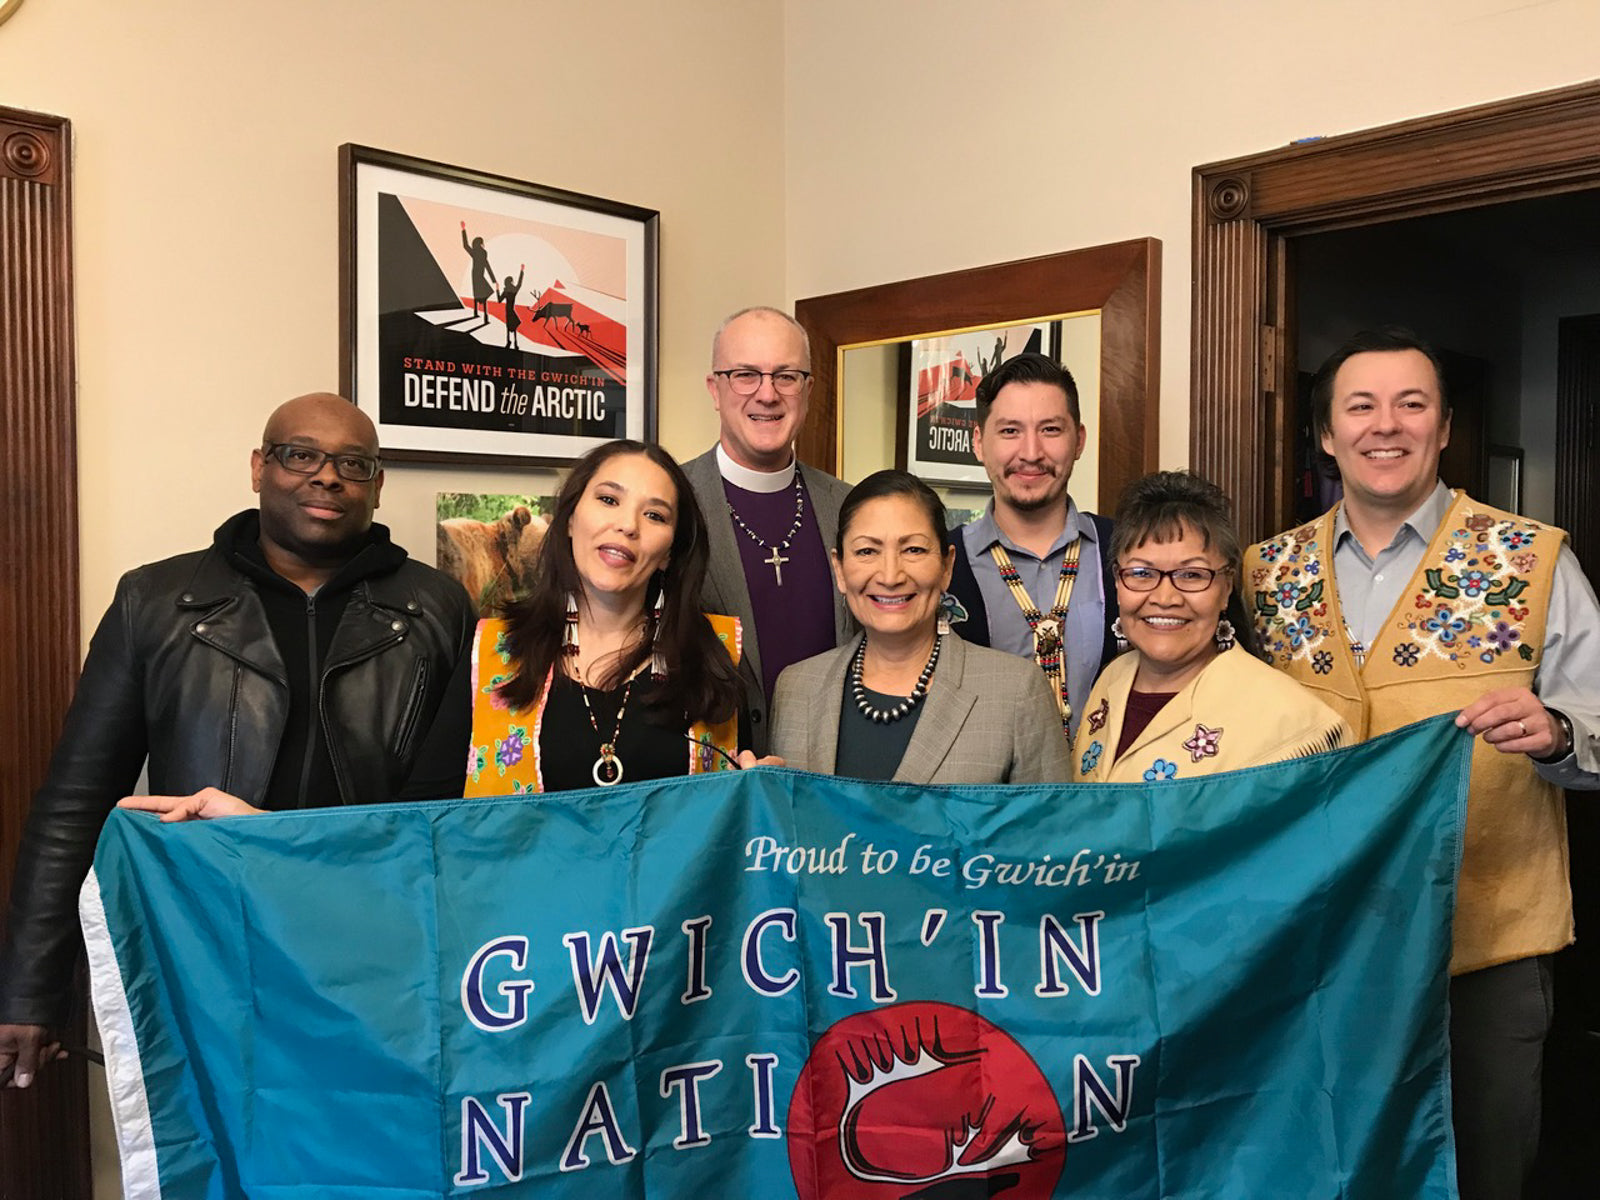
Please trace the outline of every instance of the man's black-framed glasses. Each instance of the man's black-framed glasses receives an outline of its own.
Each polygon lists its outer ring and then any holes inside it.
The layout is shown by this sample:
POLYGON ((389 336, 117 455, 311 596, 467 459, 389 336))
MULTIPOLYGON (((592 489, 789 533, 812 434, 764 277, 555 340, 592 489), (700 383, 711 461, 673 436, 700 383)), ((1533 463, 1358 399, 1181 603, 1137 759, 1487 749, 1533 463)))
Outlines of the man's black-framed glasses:
POLYGON ((380 460, 376 457, 347 453, 328 453, 314 448, 291 443, 269 443, 264 448, 264 452, 272 456, 288 472, 311 477, 319 473, 324 465, 331 460, 339 477, 349 482, 369 482, 375 478, 380 468, 380 460))
POLYGON ((760 388, 763 378, 769 378, 776 393, 783 396, 793 396, 799 394, 812 372, 794 369, 786 369, 770 372, 764 372, 743 368, 714 370, 712 375, 724 377, 735 394, 746 396, 755 394, 760 388))
POLYGON ((1210 587, 1218 575, 1223 573, 1222 569, 1188 566, 1165 571, 1146 566, 1117 567, 1115 574, 1122 586, 1133 592, 1148 592, 1156 590, 1163 578, 1169 578, 1178 591, 1188 593, 1203 592, 1210 587))

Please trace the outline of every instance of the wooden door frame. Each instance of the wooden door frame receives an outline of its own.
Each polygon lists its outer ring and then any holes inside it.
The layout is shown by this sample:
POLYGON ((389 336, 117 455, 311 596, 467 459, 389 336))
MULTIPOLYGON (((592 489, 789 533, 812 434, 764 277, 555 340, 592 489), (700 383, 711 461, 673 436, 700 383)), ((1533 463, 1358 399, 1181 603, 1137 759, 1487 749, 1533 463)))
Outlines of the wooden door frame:
POLYGON ((1594 399, 1600 392, 1600 378, 1594 367, 1600 342, 1600 314, 1562 316, 1558 326, 1558 358, 1556 404, 1556 468, 1555 523, 1568 533, 1569 543, 1593 585, 1600 586, 1600 479, 1600 414, 1594 399))
POLYGON ((794 313, 811 340, 814 384, 807 421, 796 444, 799 458, 823 470, 837 474, 841 436, 837 387, 842 371, 842 348, 1023 321, 1054 314, 1099 310, 1101 315, 1099 422, 1099 493, 1113 503, 1125 485, 1158 465, 1159 329, 1161 242, 1146 238, 897 282, 800 300, 794 313))
POLYGON ((1477 206, 1600 187, 1600 81, 1468 108, 1197 167, 1193 173, 1192 379, 1190 465, 1233 496, 1241 533, 1252 541, 1291 524, 1294 356, 1291 338, 1292 242, 1295 237, 1477 206))
MULTIPOLYGON (((79 593, 70 180, 72 153, 68 120, 0 107, 0 417, 6 432, 0 443, 0 655, 0 918, 8 905, 17 845, 31 797, 42 780, 79 674, 79 593)), ((87 1078, 83 1059, 76 1056, 48 1067, 28 1091, 0 1090, 0 1158, 5 1174, 0 1191, 9 1197, 85 1198, 91 1195, 87 1078)), ((79 1012, 69 1035, 82 1046, 85 1015, 79 1012)))

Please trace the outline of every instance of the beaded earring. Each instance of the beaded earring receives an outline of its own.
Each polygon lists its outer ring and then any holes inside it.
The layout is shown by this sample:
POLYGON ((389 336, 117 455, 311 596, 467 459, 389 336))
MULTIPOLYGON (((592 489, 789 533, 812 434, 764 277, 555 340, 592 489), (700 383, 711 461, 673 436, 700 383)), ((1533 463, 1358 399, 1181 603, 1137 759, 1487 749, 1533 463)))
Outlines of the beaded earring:
POLYGON ((1111 632, 1115 641, 1116 650, 1119 654, 1124 653, 1129 649, 1129 643, 1124 632, 1120 616, 1112 622, 1111 632))
POLYGON ((575 658, 579 652, 577 633, 578 619, 578 606, 575 594, 569 593, 567 600, 561 650, 562 655, 569 658, 575 658))
POLYGON ((651 663, 651 672, 652 680, 658 683, 663 682, 667 677, 667 664, 661 642, 661 633, 664 609, 664 588, 658 591, 653 612, 654 627, 652 636, 653 648, 651 663))
POLYGON ((1236 643, 1236 631, 1230 620, 1225 617, 1219 620, 1215 635, 1216 646, 1219 652, 1230 650, 1236 643))

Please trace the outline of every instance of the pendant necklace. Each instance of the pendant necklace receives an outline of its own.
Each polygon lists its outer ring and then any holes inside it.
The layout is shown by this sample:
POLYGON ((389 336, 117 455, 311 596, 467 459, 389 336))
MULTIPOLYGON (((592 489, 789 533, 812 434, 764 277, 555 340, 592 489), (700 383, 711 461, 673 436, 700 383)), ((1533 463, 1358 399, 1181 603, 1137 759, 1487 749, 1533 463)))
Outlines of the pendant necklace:
POLYGON ((781 541, 775 547, 753 531, 730 502, 727 507, 736 526, 759 547, 772 550, 770 556, 760 561, 774 568, 777 587, 782 585, 781 566, 792 560, 783 554, 802 526, 804 511, 804 493, 800 472, 796 467, 795 474, 796 511, 792 525, 781 541))
POLYGON ((1033 640, 1033 658, 1045 674, 1056 697, 1064 731, 1070 730, 1071 708, 1063 652, 1067 614, 1077 575, 1082 540, 1081 535, 1066 547, 1052 609, 1047 613, 1041 612, 1023 586, 1020 577, 1005 548, 998 541, 988 550, 1002 580, 1010 591, 1030 629, 1033 640))
POLYGON ((939 657, 943 635, 936 635, 931 653, 911 693, 889 709, 879 709, 868 699, 863 682, 863 674, 866 639, 862 641, 851 661, 849 672, 851 692, 859 711, 876 724, 889 724, 901 719, 914 709, 925 696, 939 657))
MULTIPOLYGON (((616 744, 619 738, 628 701, 636 674, 626 684, 613 731, 609 740, 602 740, 599 755, 592 768, 592 778, 597 786, 612 786, 622 781, 624 773, 623 762, 616 752, 616 744)), ((589 697, 587 687, 580 678, 578 683, 590 724, 598 737, 602 737, 589 697)))

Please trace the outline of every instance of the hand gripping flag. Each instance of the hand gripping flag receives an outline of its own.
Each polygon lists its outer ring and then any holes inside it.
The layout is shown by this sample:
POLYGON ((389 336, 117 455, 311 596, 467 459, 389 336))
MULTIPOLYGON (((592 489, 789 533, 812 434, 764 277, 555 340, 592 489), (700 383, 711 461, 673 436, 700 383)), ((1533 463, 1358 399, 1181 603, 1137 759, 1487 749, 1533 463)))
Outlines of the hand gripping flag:
POLYGON ((546 797, 333 809, 175 825, 120 811, 108 822, 81 900, 128 1194, 139 1197, 597 1197, 1138 1197, 1454 1197, 1446 1025, 1446 963, 1471 740, 1442 717, 1347 750, 1245 772, 1141 785, 913 788, 767 769, 546 797))

